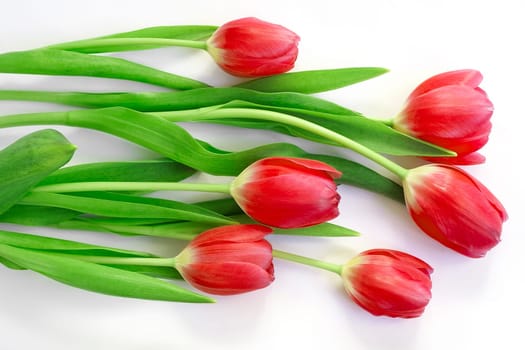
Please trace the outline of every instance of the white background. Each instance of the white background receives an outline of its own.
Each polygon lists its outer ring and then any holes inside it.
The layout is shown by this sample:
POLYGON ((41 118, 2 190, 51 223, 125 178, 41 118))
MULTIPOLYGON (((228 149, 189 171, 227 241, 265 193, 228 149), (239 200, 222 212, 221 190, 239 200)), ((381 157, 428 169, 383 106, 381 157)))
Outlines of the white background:
MULTIPOLYGON (((267 289, 235 297, 223 297, 211 306, 135 300, 106 296, 74 289, 30 272, 11 271, 0 265, 0 349, 229 349, 404 349, 467 349, 520 348, 523 344, 524 280, 522 202, 524 191, 523 176, 518 167, 523 158, 523 44, 525 6, 522 1, 271 1, 116 1, 2 0, 0 15, 0 52, 28 49, 54 43, 159 25, 192 24, 219 24, 248 15, 281 24, 302 36, 296 70, 360 66, 380 66, 390 68, 390 73, 370 81, 320 95, 371 116, 386 117, 396 114, 412 89, 424 79, 443 71, 464 68, 478 68, 485 76, 482 86, 495 104, 491 139, 481 152, 488 158, 485 164, 467 168, 499 197, 509 212, 510 220, 504 224, 502 242, 483 259, 468 259, 444 248, 419 232, 402 206, 376 194, 341 185, 341 216, 333 222, 361 231, 362 237, 345 239, 270 237, 275 247, 341 264, 361 250, 379 247, 400 249, 424 259, 433 266, 433 298, 422 318, 407 320, 371 316, 348 300, 337 275, 276 260, 276 281, 267 289)), ((205 52, 171 48, 125 54, 121 56, 218 85, 227 85, 237 81, 219 70, 205 52)), ((94 131, 60 128, 79 148, 71 164, 97 160, 146 158, 154 155, 121 140, 94 131)), ((17 76, 0 74, 0 88, 102 91, 156 89, 146 85, 108 80, 17 76)), ((189 127, 197 135, 225 148, 236 149, 279 140, 294 141, 311 150, 329 152, 357 159, 351 152, 300 142, 277 134, 207 126, 189 127)), ((68 232, 0 225, 1 229, 19 230, 171 255, 180 247, 173 241, 144 238, 124 238, 102 233, 68 232)), ((0 114, 65 109, 61 106, 14 102, 0 102, 0 114)), ((0 147, 4 147, 31 129, 0 130, 0 147)), ((403 164, 413 163, 403 158, 403 164)))

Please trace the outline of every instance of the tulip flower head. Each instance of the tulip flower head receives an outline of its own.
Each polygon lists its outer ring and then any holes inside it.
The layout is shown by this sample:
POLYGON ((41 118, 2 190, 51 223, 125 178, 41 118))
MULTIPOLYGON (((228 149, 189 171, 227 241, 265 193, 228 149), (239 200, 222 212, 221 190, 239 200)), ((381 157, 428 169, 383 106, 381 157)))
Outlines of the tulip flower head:
POLYGON ((447 72, 434 76, 420 84, 410 95, 402 112, 392 120, 392 124, 395 129, 405 133, 453 151, 457 153, 457 157, 426 158, 431 161, 449 164, 476 164, 484 162, 484 157, 475 152, 485 145, 488 140, 491 127, 490 119, 493 113, 493 105, 483 90, 478 87, 482 79, 481 72, 467 69, 447 72))
POLYGON ((430 276, 433 270, 427 263, 409 254, 394 250, 384 249, 375 249, 362 252, 343 266, 341 274, 346 292, 360 306, 372 314, 378 316, 383 316, 407 318, 420 317, 431 298, 431 288, 432 284, 430 276))
POLYGON ((298 54, 298 48, 299 36, 285 27, 260 20, 256 18, 250 17, 231 21, 218 28, 207 42, 207 50, 221 68, 230 74, 242 77, 257 77, 278 74, 286 72, 293 68, 298 54))
POLYGON ((507 214, 503 206, 491 192, 481 183, 463 170, 450 165, 429 164, 410 170, 403 182, 405 197, 408 210, 415 222, 424 232, 444 245, 464 255, 475 258, 483 256, 500 241, 502 224, 507 218, 507 214))
POLYGON ((263 224, 280 228, 295 228, 309 226, 325 222, 334 218, 339 214, 338 207, 340 196, 337 192, 336 184, 333 179, 340 177, 341 173, 334 168, 320 161, 306 159, 285 157, 270 157, 255 162, 245 169, 232 183, 230 187, 231 195, 246 214, 255 220, 263 224))
POLYGON ((175 259, 175 267, 181 274, 185 280, 199 290, 212 294, 223 295, 230 295, 248 292, 263 288, 269 285, 274 279, 272 248, 269 242, 263 238, 273 231, 265 226, 257 225, 228 225, 205 231, 192 240, 188 245, 175 259))

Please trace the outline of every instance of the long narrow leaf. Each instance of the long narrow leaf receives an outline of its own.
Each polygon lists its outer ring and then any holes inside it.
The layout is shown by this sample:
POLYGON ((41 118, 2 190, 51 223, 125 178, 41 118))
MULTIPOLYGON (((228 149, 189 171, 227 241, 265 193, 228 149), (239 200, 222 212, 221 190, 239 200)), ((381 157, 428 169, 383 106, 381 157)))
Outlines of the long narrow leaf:
POLYGON ((211 298, 190 291, 168 282, 134 272, 97 264, 62 256, 58 256, 47 253, 18 248, 0 243, 0 256, 20 266, 34 271, 60 282, 75 287, 99 293, 117 296, 155 300, 186 302, 213 302, 211 298))
POLYGON ((217 26, 199 25, 180 25, 176 26, 159 26, 151 27, 93 38, 56 44, 48 46, 45 48, 58 49, 86 53, 99 53, 125 51, 157 48, 162 46, 152 44, 148 45, 117 45, 113 47, 105 45, 101 46, 96 46, 96 40, 101 39, 128 38, 184 39, 185 40, 205 40, 210 37, 217 28, 217 26), (94 45, 85 45, 93 41, 94 45))
MULTIPOLYGON (((0 231, 0 244, 4 244, 15 247, 41 251, 65 253, 79 256, 83 255, 92 256, 121 257, 156 257, 155 255, 148 253, 89 244, 74 241, 15 232, 5 231, 0 231)), ((111 265, 115 268, 127 270, 162 278, 180 279, 182 278, 176 269, 171 267, 159 266, 143 266, 120 264, 118 265, 111 265)), ((25 269, 24 267, 17 265, 10 261, 0 257, 0 262, 10 269, 25 269)))
POLYGON ((62 208, 34 205, 27 205, 15 204, 0 215, 0 222, 14 223, 16 224, 33 226, 46 225, 50 225, 77 217, 83 214, 82 212, 62 208))
POLYGON ((136 251, 113 248, 67 240, 23 233, 0 230, 0 244, 8 245, 21 248, 25 248, 35 250, 54 251, 73 254, 86 255, 114 256, 117 257, 154 257, 154 255, 152 254, 136 251))
POLYGON ((75 195, 71 195, 42 192, 32 192, 24 197, 19 203, 21 204, 38 205, 62 208, 80 212, 104 216, 130 218, 162 218, 178 220, 184 220, 222 224, 231 224, 236 223, 229 219, 220 215, 203 210, 199 210, 184 203, 177 203, 177 206, 161 205, 160 200, 152 199, 150 203, 142 203, 131 198, 124 200, 120 198, 101 198, 75 195))
POLYGON ((150 67, 119 58, 107 56, 90 55, 75 52, 49 49, 39 49, 37 50, 11 52, 0 54, 0 72, 9 73, 51 75, 74 76, 83 76, 118 79, 128 80, 146 83, 178 90, 194 89, 208 86, 207 84, 188 78, 166 72, 150 67))
POLYGON ((359 143, 377 152, 394 155, 431 156, 450 156, 454 154, 443 148, 421 140, 400 132, 379 122, 353 114, 344 115, 327 113, 310 110, 285 107, 265 106, 243 101, 232 101, 217 109, 173 112, 159 112, 155 114, 172 121, 202 121, 247 128, 270 130, 321 143, 339 145, 334 141, 302 128, 277 121, 270 121, 263 118, 270 110, 287 115, 291 115, 338 133, 359 143))
POLYGON ((240 100, 268 106, 274 106, 306 109, 335 114, 360 114, 342 106, 314 96, 292 92, 263 92, 235 87, 228 87, 214 88, 210 87, 181 91, 139 92, 107 92, 97 93, 60 91, 0 90, 0 100, 23 100, 58 103, 75 106, 95 108, 108 107, 125 107, 140 111, 166 111, 192 109, 223 104, 236 100, 240 100))
POLYGON ((260 78, 244 82, 236 85, 238 87, 267 92, 292 91, 309 94, 322 92, 336 89, 371 79, 389 71, 387 69, 378 67, 355 67, 353 68, 347 68, 329 69, 292 72, 260 78))
POLYGON ((104 162, 87 163, 70 166, 59 169, 42 180, 38 185, 44 185, 67 182, 112 181, 137 182, 143 181, 148 182, 178 182, 194 174, 196 171, 189 167, 176 162, 170 159, 157 159, 153 160, 133 161, 104 162))

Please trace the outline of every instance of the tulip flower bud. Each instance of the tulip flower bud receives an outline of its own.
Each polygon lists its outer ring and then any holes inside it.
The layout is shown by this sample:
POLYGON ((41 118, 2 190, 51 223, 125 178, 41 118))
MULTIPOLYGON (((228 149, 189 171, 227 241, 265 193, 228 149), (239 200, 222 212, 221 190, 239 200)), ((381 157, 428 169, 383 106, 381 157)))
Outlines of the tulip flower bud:
POLYGON ((475 258, 483 256, 500 241, 502 224, 507 218, 507 214, 503 206, 487 188, 474 178, 464 171, 454 166, 431 164, 410 170, 403 182, 406 204, 410 214, 416 223, 424 232, 444 245, 464 255, 475 258))
POLYGON ((431 289, 432 283, 430 277, 433 269, 423 261, 411 255, 398 251, 386 249, 375 249, 362 252, 343 266, 341 274, 346 292, 360 306, 372 314, 378 316, 409 318, 420 316, 431 299, 431 289))
POLYGON ((230 189, 231 195, 246 214, 255 220, 263 224, 280 228, 295 228, 309 226, 325 222, 334 218, 339 214, 338 207, 340 197, 334 179, 342 175, 339 171, 320 161, 299 158, 269 157, 255 162, 245 169, 232 183, 230 189))
POLYGON ((272 248, 269 242, 263 238, 273 231, 265 226, 255 225, 229 225, 208 230, 202 233, 192 240, 188 245, 175 259, 175 267, 181 274, 185 280, 199 290, 212 294, 223 295, 230 295, 248 292, 263 288, 269 285, 274 279, 272 248))
POLYGON ((392 123, 394 128, 405 133, 453 151, 457 153, 457 157, 426 158, 431 161, 449 164, 475 164, 484 162, 484 157, 474 152, 484 146, 488 140, 491 127, 490 119, 493 112, 493 105, 484 91, 478 87, 482 79, 481 73, 475 70, 458 70, 444 73, 434 76, 420 84, 411 94, 408 98, 405 107, 400 114, 393 119, 392 123))
POLYGON ((250 17, 228 22, 217 29, 207 42, 207 50, 221 68, 230 74, 242 77, 257 77, 278 74, 286 72, 293 68, 298 54, 298 48, 299 36, 285 27, 260 20, 256 18, 250 17))

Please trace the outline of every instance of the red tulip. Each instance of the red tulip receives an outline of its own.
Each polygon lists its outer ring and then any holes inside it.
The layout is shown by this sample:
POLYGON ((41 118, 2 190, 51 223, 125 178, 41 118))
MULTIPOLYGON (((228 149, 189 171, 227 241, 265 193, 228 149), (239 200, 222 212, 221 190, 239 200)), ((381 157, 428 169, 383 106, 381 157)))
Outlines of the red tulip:
POLYGON ((478 87, 482 79, 481 73, 475 70, 460 70, 443 73, 432 77, 421 84, 411 93, 403 110, 393 121, 393 128, 413 136, 453 151, 457 153, 457 157, 446 157, 426 158, 429 160, 449 164, 476 164, 484 162, 484 157, 475 152, 487 143, 491 127, 490 119, 493 112, 493 105, 484 91, 478 87))
POLYGON ((431 164, 410 170, 403 182, 406 202, 410 214, 416 223, 424 232, 444 245, 464 255, 475 258, 483 256, 500 241, 502 224, 507 218, 507 214, 503 206, 487 188, 474 178, 464 171, 454 166, 431 164))
POLYGON ((260 20, 256 18, 250 17, 228 22, 217 29, 208 41, 208 51, 222 69, 233 75, 244 77, 257 77, 278 74, 286 72, 293 68, 298 54, 298 48, 299 36, 285 27, 260 20))
POLYGON ((282 228, 294 228, 310 226, 333 219, 339 214, 338 205, 340 199, 334 179, 341 176, 340 172, 328 165, 320 161, 297 158, 271 157, 257 161, 245 169, 231 184, 231 195, 246 214, 262 224, 282 228))
POLYGON ((355 302, 373 315, 408 318, 420 316, 431 299, 431 289, 432 283, 430 277, 433 269, 423 261, 411 255, 398 251, 386 249, 373 249, 361 253, 347 263, 343 268, 341 274, 346 291, 355 302))
POLYGON ((189 244, 176 258, 175 266, 185 280, 196 288, 207 293, 222 295, 229 295, 247 292, 263 288, 269 285, 274 279, 272 248, 269 242, 263 238, 273 231, 265 226, 255 225, 229 225, 208 230, 202 233, 192 240, 189 244))

